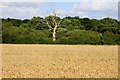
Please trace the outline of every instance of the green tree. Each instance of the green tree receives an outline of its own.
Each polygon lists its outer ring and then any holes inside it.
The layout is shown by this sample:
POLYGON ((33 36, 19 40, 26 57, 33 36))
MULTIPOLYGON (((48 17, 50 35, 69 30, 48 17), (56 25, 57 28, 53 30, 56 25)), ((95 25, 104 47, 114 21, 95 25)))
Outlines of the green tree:
POLYGON ((111 32, 115 34, 118 32, 118 24, 115 19, 113 19, 108 17, 100 20, 101 22, 100 33, 103 33, 107 31, 111 32))
POLYGON ((15 26, 19 27, 22 23, 22 20, 18 19, 12 19, 8 18, 6 19, 2 19, 3 24, 5 21, 5 23, 9 23, 9 25, 15 26))
POLYGON ((117 37, 111 32, 107 31, 103 34, 102 40, 103 44, 108 44, 108 45, 112 44, 116 44, 117 37))
POLYGON ((90 20, 92 21, 92 25, 93 27, 91 29, 92 31, 99 32, 100 24, 101 24, 100 20, 94 19, 90 20))
POLYGON ((81 24, 85 27, 85 30, 91 30, 92 26, 93 28, 92 21, 88 18, 82 18, 84 19, 80 19, 81 24))
POLYGON ((77 30, 73 30, 71 31, 67 31, 69 32, 65 33, 65 36, 61 37, 60 40, 61 43, 72 44, 96 44, 100 43, 100 39, 99 34, 93 31, 77 30))
POLYGON ((79 29, 84 30, 84 26, 80 24, 82 23, 80 22, 78 17, 65 17, 65 19, 64 17, 61 25, 61 27, 65 28, 69 30, 79 29))
POLYGON ((30 27, 37 30, 41 30, 46 29, 46 25, 47 26, 44 22, 43 18, 39 17, 33 17, 28 23, 30 27))

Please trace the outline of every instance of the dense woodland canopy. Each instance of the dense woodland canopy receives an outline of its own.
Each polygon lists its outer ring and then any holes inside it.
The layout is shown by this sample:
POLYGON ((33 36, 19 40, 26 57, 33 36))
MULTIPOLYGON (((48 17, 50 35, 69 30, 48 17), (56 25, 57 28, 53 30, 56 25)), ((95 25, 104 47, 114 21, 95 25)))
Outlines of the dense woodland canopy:
POLYGON ((25 19, 25 20, 6 18, 8 19, 2 19, 2 39, 3 43, 20 44, 93 44, 100 45, 105 44, 111 45, 116 44, 120 44, 120 23, 118 20, 110 18, 109 17, 98 20, 96 19, 82 18, 77 17, 79 16, 73 17, 65 17, 62 19, 60 17, 56 17, 58 21, 61 20, 63 20, 62 21, 60 25, 58 27, 56 33, 57 31, 56 37, 56 41, 52 41, 52 33, 49 29, 46 23, 45 22, 46 19, 50 21, 50 16, 45 18, 39 17, 34 17, 31 19, 25 19))

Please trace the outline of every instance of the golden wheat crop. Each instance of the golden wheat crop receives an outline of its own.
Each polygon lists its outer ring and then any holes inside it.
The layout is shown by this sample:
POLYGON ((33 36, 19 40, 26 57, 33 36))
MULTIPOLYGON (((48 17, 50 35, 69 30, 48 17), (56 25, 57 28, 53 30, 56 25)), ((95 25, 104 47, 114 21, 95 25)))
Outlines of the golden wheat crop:
POLYGON ((118 46, 102 46, 84 45, 42 45, 18 44, 1 44, 2 48, 2 77, 5 78, 117 78, 118 76, 118 46))

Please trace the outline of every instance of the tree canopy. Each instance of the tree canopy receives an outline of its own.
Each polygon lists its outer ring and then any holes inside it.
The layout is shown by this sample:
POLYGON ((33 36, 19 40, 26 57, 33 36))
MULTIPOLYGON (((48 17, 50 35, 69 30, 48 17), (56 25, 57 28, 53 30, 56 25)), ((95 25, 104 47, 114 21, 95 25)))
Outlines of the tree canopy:
POLYGON ((95 45, 104 44, 112 45, 116 44, 120 44, 120 23, 118 20, 110 18, 109 17, 98 20, 96 19, 83 18, 75 17, 65 17, 61 19, 60 17, 54 16, 48 16, 45 18, 40 17, 38 16, 39 17, 34 17, 31 19, 24 19, 24 20, 8 18, 6 19, 2 19, 2 38, 3 43, 21 44, 97 44, 95 45), (49 29, 47 23, 46 25, 46 20, 48 21, 51 26, 53 23, 51 21, 53 17, 55 18, 57 22, 62 21, 61 23, 56 30, 56 41, 52 41, 52 33, 49 29))

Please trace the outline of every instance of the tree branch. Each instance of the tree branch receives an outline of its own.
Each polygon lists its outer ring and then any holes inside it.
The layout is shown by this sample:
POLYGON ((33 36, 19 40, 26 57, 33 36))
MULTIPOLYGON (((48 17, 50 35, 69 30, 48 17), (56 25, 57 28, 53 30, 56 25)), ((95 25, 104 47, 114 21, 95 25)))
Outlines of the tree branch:
MULTIPOLYGON (((46 19, 44 19, 46 23, 50 30, 54 29, 50 26, 50 25, 46 19)), ((45 16, 44 12, 43 14, 45 18, 48 16, 45 16)))
POLYGON ((52 18, 52 19, 54 23, 54 25, 57 25, 57 23, 53 15, 52 18))
POLYGON ((47 20, 45 20, 47 25, 51 31, 53 29, 49 24, 47 20))
POLYGON ((57 25, 59 26, 62 21, 63 20, 60 20, 57 25))

